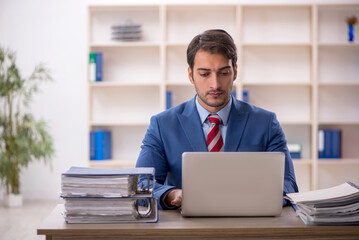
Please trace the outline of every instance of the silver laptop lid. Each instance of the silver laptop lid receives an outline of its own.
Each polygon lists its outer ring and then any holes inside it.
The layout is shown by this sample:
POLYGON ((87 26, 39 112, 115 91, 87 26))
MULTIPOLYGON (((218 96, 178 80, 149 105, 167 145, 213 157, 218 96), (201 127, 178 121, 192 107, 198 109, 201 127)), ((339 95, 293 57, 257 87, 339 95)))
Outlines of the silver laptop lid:
POLYGON ((182 201, 182 208, 181 212, 183 216, 275 216, 281 213, 282 207, 285 155, 281 152, 220 152, 216 153, 202 152, 185 152, 182 156, 182 188, 183 192, 182 201))

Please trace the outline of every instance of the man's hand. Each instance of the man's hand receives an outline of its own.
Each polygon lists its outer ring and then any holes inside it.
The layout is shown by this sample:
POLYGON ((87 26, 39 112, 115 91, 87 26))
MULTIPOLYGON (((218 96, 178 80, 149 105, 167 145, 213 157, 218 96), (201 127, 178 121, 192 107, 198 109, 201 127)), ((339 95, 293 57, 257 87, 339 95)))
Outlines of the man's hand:
POLYGON ((179 207, 181 207, 182 199, 182 190, 180 189, 172 189, 168 194, 165 199, 165 201, 168 206, 173 205, 179 207))

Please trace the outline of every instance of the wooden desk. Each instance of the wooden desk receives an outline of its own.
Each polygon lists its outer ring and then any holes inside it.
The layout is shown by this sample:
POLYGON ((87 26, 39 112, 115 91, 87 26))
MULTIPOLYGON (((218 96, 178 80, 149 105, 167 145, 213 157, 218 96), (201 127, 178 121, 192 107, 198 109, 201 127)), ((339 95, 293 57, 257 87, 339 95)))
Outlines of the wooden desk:
POLYGON ((112 224, 66 224, 61 214, 64 207, 60 203, 44 221, 37 231, 37 235, 46 235, 46 240, 73 239, 104 239, 108 240, 119 239, 168 239, 172 240, 179 239, 263 239, 353 239, 359 240, 359 226, 306 226, 296 215, 294 211, 291 207, 285 207, 280 217, 267 217, 209 218, 183 218, 178 211, 159 211, 159 223, 153 223, 112 224))

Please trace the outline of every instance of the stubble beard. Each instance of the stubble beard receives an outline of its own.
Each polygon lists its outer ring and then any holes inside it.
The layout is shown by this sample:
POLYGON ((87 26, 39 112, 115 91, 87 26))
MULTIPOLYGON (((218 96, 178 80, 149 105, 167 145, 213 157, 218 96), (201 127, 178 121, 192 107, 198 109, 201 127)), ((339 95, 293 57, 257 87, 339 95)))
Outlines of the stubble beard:
MULTIPOLYGON (((200 94, 198 90, 196 84, 195 86, 195 90, 196 88, 197 95, 202 102, 208 106, 217 108, 220 107, 224 106, 229 100, 229 96, 227 92, 224 90, 215 90, 207 91, 204 96, 200 94), (208 100, 207 96, 211 94, 212 93, 218 93, 222 94, 220 96, 224 96, 223 100, 218 102, 214 102, 212 103, 208 100)), ((221 97, 217 98, 219 99, 221 97)))

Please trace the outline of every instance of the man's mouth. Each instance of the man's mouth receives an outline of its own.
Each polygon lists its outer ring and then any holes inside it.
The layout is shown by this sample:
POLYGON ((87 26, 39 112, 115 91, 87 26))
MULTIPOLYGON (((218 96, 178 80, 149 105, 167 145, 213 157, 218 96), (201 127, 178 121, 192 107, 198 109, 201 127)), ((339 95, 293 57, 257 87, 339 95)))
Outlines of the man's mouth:
POLYGON ((212 92, 209 92, 206 94, 214 97, 217 97, 223 94, 225 92, 221 91, 210 91, 212 92))

